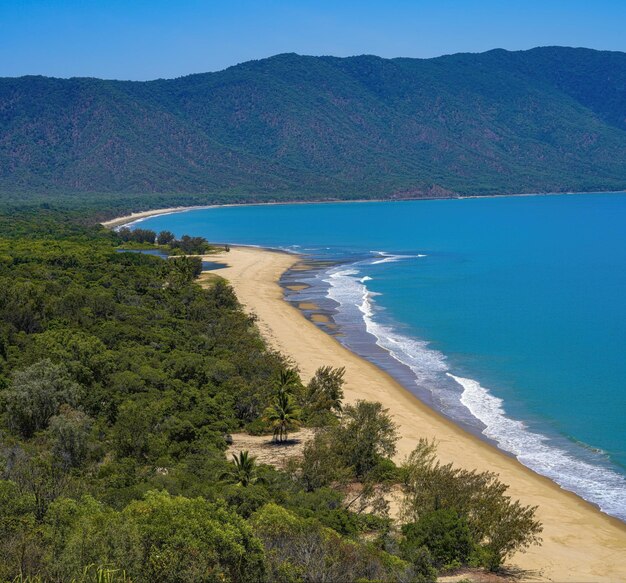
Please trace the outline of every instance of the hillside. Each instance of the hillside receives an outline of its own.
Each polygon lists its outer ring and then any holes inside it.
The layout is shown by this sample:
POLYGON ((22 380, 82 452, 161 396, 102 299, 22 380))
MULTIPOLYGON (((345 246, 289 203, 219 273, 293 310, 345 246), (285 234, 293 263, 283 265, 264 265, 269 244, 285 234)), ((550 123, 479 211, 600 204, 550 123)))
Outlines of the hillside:
POLYGON ((585 191, 626 188, 626 53, 552 47, 520 52, 496 50, 481 54, 460 54, 431 59, 384 59, 372 56, 346 58, 298 56, 292 53, 244 63, 219 72, 146 82, 109 81, 86 78, 58 79, 32 76, 0 79, 0 192, 106 193, 280 197, 403 197, 551 191, 585 191))

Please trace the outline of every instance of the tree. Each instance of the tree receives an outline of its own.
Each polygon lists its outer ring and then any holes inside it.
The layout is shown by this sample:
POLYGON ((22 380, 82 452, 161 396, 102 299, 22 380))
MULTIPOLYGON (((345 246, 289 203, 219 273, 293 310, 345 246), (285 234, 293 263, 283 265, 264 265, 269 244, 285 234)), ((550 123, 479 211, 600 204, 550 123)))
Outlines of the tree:
POLYGON ((375 469, 382 459, 388 459, 395 454, 398 438, 397 427, 391 418, 387 410, 379 403, 359 400, 353 405, 345 406, 341 424, 334 432, 337 443, 341 443, 344 458, 347 464, 353 467, 357 477, 362 478, 375 469))
POLYGON ((25 437, 30 437, 36 432, 46 427, 51 417, 55 415, 62 404, 76 405, 78 401, 81 390, 80 386, 71 379, 63 365, 57 365, 46 359, 13 374, 11 387, 4 392, 4 407, 7 413, 7 422, 10 428, 20 433, 25 437))
POLYGON ((155 231, 141 228, 131 229, 127 227, 122 227, 117 231, 117 235, 125 242, 148 243, 154 244, 156 237, 155 231))
POLYGON ((15 483, 18 487, 20 494, 31 496, 34 502, 33 510, 37 520, 43 519, 50 504, 64 492, 68 483, 68 475, 57 458, 47 452, 40 453, 33 453, 18 449, 11 452, 8 458, 5 473, 6 477, 15 483))
POLYGON ((170 243, 175 240, 175 236, 173 233, 169 231, 164 230, 160 232, 159 232, 157 236, 157 243, 160 245, 166 245, 170 243))
POLYGON ((404 525, 402 531, 405 537, 401 546, 403 555, 408 561, 423 547, 427 548, 435 566, 439 568, 447 566, 458 566, 467 564, 474 550, 474 542, 466 518, 453 509, 438 509, 421 517, 418 521, 404 525))
POLYGON ((431 513, 440 510, 452 510, 465 520, 475 545, 480 551, 482 563, 492 570, 497 570, 507 557, 518 551, 523 551, 531 545, 540 544, 542 525, 535 517, 536 507, 524 506, 506 495, 508 486, 499 481, 495 473, 471 471, 455 467, 451 464, 442 465, 436 458, 436 444, 422 438, 402 467, 405 497, 403 503, 405 520, 417 522, 431 513))
POLYGON ((174 240, 170 242, 170 246, 173 250, 186 255, 200 255, 210 250, 210 246, 205 238, 199 237, 192 237, 185 235, 179 240, 174 240))
POLYGON ((79 500, 60 499, 53 504, 46 519, 53 558, 52 571, 58 581, 82 580, 87 568, 92 565, 103 566, 128 576, 125 580, 176 583, 235 581, 243 583, 258 583, 266 580, 263 547, 244 520, 221 504, 212 504, 201 498, 192 499, 161 492, 150 491, 140 500, 132 502, 119 512, 87 496, 79 500))
POLYGON ((243 451, 240 451, 238 455, 233 453, 232 456, 233 459, 231 463, 232 467, 227 473, 226 476, 231 481, 236 484, 245 487, 255 484, 258 480, 256 458, 255 456, 251 456, 247 450, 243 451))
POLYGON ((300 378, 296 370, 289 368, 283 368, 278 373, 275 383, 277 393, 284 393, 295 396, 301 387, 301 383, 300 378))
POLYGON ((306 399, 306 404, 312 413, 327 411, 333 411, 339 414, 342 410, 343 390, 345 367, 337 368, 333 368, 330 366, 319 367, 307 386, 306 399))
POLYGON ((123 512, 124 518, 131 521, 138 530, 142 551, 140 580, 157 582, 232 581, 255 583, 265 580, 265 565, 263 548, 245 521, 222 505, 210 503, 201 498, 190 499, 179 496, 174 497, 165 492, 148 492, 143 500, 131 503, 123 512))
POLYGON ((183 256, 181 257, 172 258, 168 260, 169 274, 169 282, 171 287, 179 288, 188 284, 198 277, 202 272, 202 260, 198 257, 189 257, 183 256))
POLYGON ((285 392, 279 392, 276 396, 273 404, 265 410, 264 420, 268 422, 273 430, 273 438, 275 442, 282 443, 288 438, 288 432, 300 426, 300 419, 301 413, 299 408, 295 405, 293 397, 289 394, 285 392))
POLYGON ((50 419, 48 431, 53 440, 52 451, 63 463, 67 467, 78 467, 84 462, 89 450, 89 435, 92 424, 92 419, 81 411, 73 409, 68 405, 62 405, 58 414, 50 419))
POLYGON ((387 411, 378 403, 359 401, 354 405, 346 406, 338 425, 327 427, 317 432, 316 437, 305 445, 302 458, 291 469, 305 488, 309 491, 319 487, 328 486, 341 487, 351 483, 350 491, 346 493, 344 505, 346 509, 360 513, 367 511, 382 516, 386 516, 389 508, 387 494, 392 483, 397 480, 397 469, 391 459, 398 438, 396 428, 387 411))
POLYGON ((35 517, 35 504, 34 497, 30 494, 21 492, 16 484, 10 481, 0 480, 0 557, 0 581, 11 581, 17 572, 25 576, 34 575, 41 569, 42 557, 44 550, 41 546, 41 533, 35 517))
POLYGON ((343 445, 336 442, 334 432, 327 430, 318 430, 313 438, 305 443, 302 457, 295 466, 295 473, 307 492, 311 492, 320 488, 330 486, 345 486, 353 476, 352 468, 347 466, 341 452, 343 445))
POLYGON ((270 580, 285 583, 294 581, 321 582, 384 581, 414 581, 409 565, 403 561, 371 546, 356 542, 344 540, 332 529, 323 527, 316 519, 303 518, 271 502, 252 515, 251 523, 254 531, 264 544, 268 563, 270 580))

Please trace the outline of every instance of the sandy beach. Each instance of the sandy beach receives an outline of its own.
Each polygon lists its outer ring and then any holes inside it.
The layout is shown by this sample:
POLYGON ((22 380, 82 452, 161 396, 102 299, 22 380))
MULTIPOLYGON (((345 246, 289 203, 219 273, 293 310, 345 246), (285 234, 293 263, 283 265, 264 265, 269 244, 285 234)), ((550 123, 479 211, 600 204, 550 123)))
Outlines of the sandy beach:
POLYGON ((159 215, 181 212, 192 209, 205 208, 196 206, 192 207, 184 207, 174 207, 150 210, 134 213, 112 219, 107 221, 103 221, 101 224, 106 227, 112 229, 131 223, 137 220, 159 215))
POLYGON ((414 447, 420 437, 435 438, 439 441, 439 456, 445 462, 451 462, 469 469, 488 470, 498 473, 503 482, 510 485, 510 494, 524 503, 538 506, 538 516, 544 525, 543 545, 516 555, 511 564, 525 571, 524 580, 540 580, 582 582, 587 581, 626 581, 626 525, 604 514, 577 496, 563 490, 551 481, 536 474, 487 443, 461 429, 426 406, 387 374, 343 347, 333 338, 321 330, 283 299, 283 292, 278 283, 281 274, 298 260, 297 256, 251 248, 233 248, 230 252, 211 256, 211 260, 222 260, 229 266, 217 272, 231 282, 242 304, 257 316, 260 330, 269 343, 292 360, 307 381, 321 365, 346 366, 346 400, 350 402, 360 399, 380 401, 388 408, 398 426, 401 437, 398 447, 397 461, 401 461, 414 447))

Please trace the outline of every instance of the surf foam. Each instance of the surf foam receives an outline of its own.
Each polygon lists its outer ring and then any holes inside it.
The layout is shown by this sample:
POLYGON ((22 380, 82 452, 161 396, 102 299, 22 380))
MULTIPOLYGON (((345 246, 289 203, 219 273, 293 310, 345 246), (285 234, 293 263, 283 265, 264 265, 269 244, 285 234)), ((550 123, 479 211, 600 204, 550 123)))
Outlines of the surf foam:
POLYGON ((325 295, 339 305, 339 310, 347 313, 350 318, 361 318, 366 331, 374 337, 376 344, 388 352, 392 358, 410 368, 414 375, 416 384, 429 390, 440 407, 454 418, 455 401, 480 423, 479 430, 503 450, 514 455, 520 462, 538 473, 550 478, 562 487, 575 493, 600 507, 605 512, 626 521, 626 478, 602 464, 603 460, 595 459, 596 463, 586 460, 582 450, 579 457, 554 444, 553 439, 528 429, 524 422, 507 417, 502 399, 496 397, 474 380, 455 375, 450 372, 445 355, 429 347, 429 343, 400 333, 392 326, 378 322, 375 318, 376 309, 372 293, 365 284, 372 279, 359 270, 366 266, 392 262, 425 255, 407 256, 376 252, 381 259, 356 262, 349 267, 341 266, 329 269, 324 280, 329 285, 325 295), (441 382, 442 376, 452 380, 461 392, 447 390, 441 382))
POLYGON ((371 265, 375 265, 385 263, 396 262, 404 259, 417 258, 422 258, 427 256, 423 254, 411 255, 402 255, 392 254, 387 252, 381 251, 373 251, 371 252, 377 255, 382 258, 370 262, 371 265))
POLYGON ((577 493, 586 499, 596 504, 606 513, 626 519, 624 504, 626 497, 626 478, 608 468, 593 464, 572 455, 568 452, 549 443, 550 439, 543 435, 529 430, 523 422, 508 417, 505 412, 503 400, 493 395, 476 381, 446 373, 464 388, 460 401, 486 426, 482 434, 492 439, 504 450, 516 456, 518 460, 528 467, 552 479, 564 488, 577 493))

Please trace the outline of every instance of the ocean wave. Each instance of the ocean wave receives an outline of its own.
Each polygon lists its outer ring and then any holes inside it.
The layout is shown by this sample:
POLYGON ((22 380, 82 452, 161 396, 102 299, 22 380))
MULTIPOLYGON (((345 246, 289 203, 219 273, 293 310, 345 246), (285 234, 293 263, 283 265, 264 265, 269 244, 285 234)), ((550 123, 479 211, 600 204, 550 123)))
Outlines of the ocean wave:
POLYGON ((587 462, 549 443, 549 437, 532 431, 522 422, 508 417, 503 406, 503 400, 496 397, 474 380, 456 376, 448 372, 448 376, 456 381, 463 389, 461 401, 475 417, 485 425, 483 434, 493 440, 504 450, 515 455, 520 462, 539 473, 551 478, 565 489, 574 491, 589 501, 595 503, 606 513, 626 519, 626 510, 623 505, 626 498, 626 478, 608 468, 587 462))
POLYGON ((429 347, 428 342, 402 334, 394 326, 378 322, 375 317, 378 308, 373 299, 374 293, 364 284, 372 278, 362 275, 360 267, 375 264, 368 261, 333 268, 325 272, 324 280, 328 285, 325 296, 339 304, 339 313, 344 313, 348 321, 361 320, 365 330, 374 337, 376 344, 387 352, 393 359, 409 368, 413 373, 417 387, 426 388, 433 396, 436 406, 461 422, 467 422, 467 411, 471 414, 469 425, 493 441, 503 450, 512 454, 522 463, 536 472, 552 479, 563 488, 574 492, 598 506, 605 512, 626 520, 626 478, 605 465, 606 459, 573 443, 572 448, 580 447, 580 452, 570 452, 556 444, 552 438, 530 430, 524 423, 507 416, 502 399, 494 396, 476 381, 451 374, 445 354, 429 347))
POLYGON ((399 334, 390 326, 377 322, 374 318, 374 306, 372 298, 380 294, 370 291, 364 283, 365 278, 358 278, 359 271, 355 269, 335 268, 328 272, 329 277, 325 281, 330 284, 327 293, 327 297, 344 307, 356 306, 365 325, 365 330, 376 339, 376 344, 387 351, 395 360, 409 367, 416 377, 417 382, 433 381, 433 376, 446 371, 445 357, 441 352, 428 348, 427 342, 399 334))
POLYGON ((423 258, 427 256, 425 254, 405 255, 394 254, 382 251, 372 251, 370 252, 382 258, 375 260, 370 263, 372 265, 395 262, 405 259, 418 258, 423 258))

